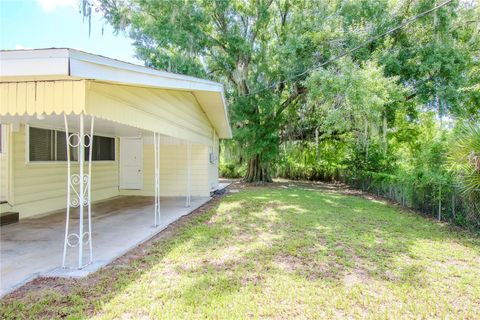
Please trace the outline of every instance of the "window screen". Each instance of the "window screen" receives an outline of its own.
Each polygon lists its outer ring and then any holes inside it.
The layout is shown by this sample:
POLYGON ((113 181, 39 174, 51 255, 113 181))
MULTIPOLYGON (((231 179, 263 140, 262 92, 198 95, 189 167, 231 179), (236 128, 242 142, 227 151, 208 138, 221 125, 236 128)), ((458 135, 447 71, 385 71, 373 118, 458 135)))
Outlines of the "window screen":
POLYGON ((53 130, 43 129, 31 127, 29 129, 29 153, 30 161, 51 161, 55 160, 55 131, 53 130))
MULTIPOLYGON (((114 138, 99 136, 94 136, 93 140, 92 161, 115 161, 115 140, 114 138)), ((85 153, 85 159, 88 160, 89 152, 88 148, 86 148, 85 153)))
POLYGON ((66 161, 67 159, 66 139, 66 135, 65 132, 57 131, 56 132, 56 141, 57 145, 56 152, 56 160, 61 161, 66 161))
MULTIPOLYGON (((56 131, 56 160, 59 161, 66 161, 67 159, 66 139, 66 135, 64 131, 56 131)), ((75 161, 78 159, 78 148, 76 147, 70 147, 70 160, 75 161)), ((76 144, 76 135, 71 138, 73 144, 76 144)))
MULTIPOLYGON (((66 136, 64 131, 53 130, 30 127, 29 130, 29 157, 30 161, 67 161, 66 136)), ((94 136, 93 143, 92 161, 115 161, 115 139, 110 137, 94 136)), ((78 147, 70 147, 70 160, 74 161, 78 160, 78 147)), ((88 160, 89 154, 89 148, 85 148, 85 160, 88 160)), ((72 143, 76 145, 75 137, 72 138, 72 143)))

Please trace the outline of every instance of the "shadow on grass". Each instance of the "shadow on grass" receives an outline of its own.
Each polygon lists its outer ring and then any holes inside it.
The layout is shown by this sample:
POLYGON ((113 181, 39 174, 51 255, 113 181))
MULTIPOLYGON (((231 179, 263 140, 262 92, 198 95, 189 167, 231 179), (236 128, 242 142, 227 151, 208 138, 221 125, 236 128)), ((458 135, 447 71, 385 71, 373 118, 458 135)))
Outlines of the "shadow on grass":
MULTIPOLYGON (((349 196, 312 194, 300 195, 297 189, 289 193, 280 195, 273 192, 256 196, 254 191, 248 203, 244 201, 242 205, 246 214, 237 214, 235 222, 242 226, 230 235, 238 246, 251 246, 253 239, 261 239, 266 234, 274 234, 273 238, 267 238, 262 245, 252 250, 246 250, 223 264, 223 268, 218 268, 218 262, 206 259, 195 269, 189 269, 188 273, 200 273, 211 269, 232 274, 236 270, 247 270, 252 261, 256 261, 256 270, 255 285, 261 285, 261 275, 274 272, 294 274, 310 281, 318 280, 345 283, 353 272, 367 281, 372 279, 416 286, 426 286, 422 276, 425 266, 415 261, 420 261, 412 248, 422 241, 434 243, 457 243, 468 248, 477 254, 480 254, 480 245, 479 241, 446 226, 438 225, 421 217, 389 207, 378 201, 372 205, 372 201, 349 196), (274 211, 275 217, 265 218, 255 213, 266 209, 274 211), (292 198, 300 198, 300 201, 292 203, 292 198), (399 259, 406 263, 398 267, 399 259)), ((232 276, 232 285, 239 280, 232 276)), ((225 223, 226 228, 232 228, 225 223)))
POLYGON ((322 193, 316 190, 307 190, 295 187, 272 189, 257 187, 226 196, 209 204, 208 210, 185 217, 150 242, 136 248, 107 267, 84 279, 76 280, 55 279, 45 280, 40 288, 22 296, 7 297, 1 302, 2 318, 32 318, 85 317, 100 313, 123 312, 121 306, 125 295, 134 301, 141 296, 138 303, 157 303, 162 299, 176 299, 186 306, 213 305, 220 299, 225 299, 246 287, 255 287, 261 290, 268 278, 275 275, 293 277, 302 281, 331 283, 341 285, 368 281, 372 279, 414 286, 427 286, 422 275, 426 267, 412 249, 420 242, 442 243, 453 242, 466 247, 480 255, 479 241, 468 236, 409 213, 403 212, 381 203, 333 193, 322 193), (156 278, 160 279, 159 284, 149 284, 156 278), (136 293, 143 290, 143 295, 136 293))

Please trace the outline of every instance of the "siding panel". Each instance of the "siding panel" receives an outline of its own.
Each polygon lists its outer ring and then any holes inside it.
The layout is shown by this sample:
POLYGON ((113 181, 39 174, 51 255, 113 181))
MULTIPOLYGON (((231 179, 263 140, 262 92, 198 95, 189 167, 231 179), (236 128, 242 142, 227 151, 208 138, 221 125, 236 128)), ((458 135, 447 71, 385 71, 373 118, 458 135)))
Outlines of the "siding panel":
POLYGON ((86 107, 88 113, 98 117, 129 125, 134 127, 157 132, 169 136, 190 141, 196 143, 207 144, 211 143, 212 126, 198 103, 190 92, 136 87, 89 82, 86 107))
POLYGON ((9 194, 8 185, 8 180, 9 172, 8 167, 9 155, 10 149, 8 145, 9 137, 9 128, 5 125, 1 125, 0 130, 2 130, 2 139, 3 137, 2 146, 3 150, 0 154, 0 201, 4 201, 8 200, 8 192, 9 194))
MULTIPOLYGON (((25 126, 21 126, 19 132, 13 133, 14 151, 14 167, 13 174, 15 183, 14 194, 14 210, 19 210, 21 218, 64 208, 66 201, 67 168, 65 163, 50 163, 44 164, 26 163, 25 159, 25 137, 25 126)), ((118 195, 118 162, 104 163, 94 162, 92 165, 92 195, 93 201, 104 199, 118 195)), ((78 172, 78 167, 72 164, 72 173, 78 172)))
MULTIPOLYGON (((187 167, 186 145, 182 144, 171 145, 165 144, 161 144, 160 169, 160 186, 161 196, 185 196, 187 188, 187 167)), ((210 189, 208 182, 208 147, 205 145, 192 145, 192 161, 191 192, 192 196, 209 196, 210 189)), ((144 183, 143 190, 120 190, 121 194, 128 195, 154 195, 154 151, 153 144, 144 144, 144 150, 143 161, 144 183)))
POLYGON ((215 136, 214 139, 214 143, 213 145, 209 147, 209 153, 213 152, 214 155, 216 160, 215 163, 208 162, 208 172, 209 185, 212 190, 218 186, 218 180, 219 176, 218 172, 219 154, 219 140, 217 136, 215 136))

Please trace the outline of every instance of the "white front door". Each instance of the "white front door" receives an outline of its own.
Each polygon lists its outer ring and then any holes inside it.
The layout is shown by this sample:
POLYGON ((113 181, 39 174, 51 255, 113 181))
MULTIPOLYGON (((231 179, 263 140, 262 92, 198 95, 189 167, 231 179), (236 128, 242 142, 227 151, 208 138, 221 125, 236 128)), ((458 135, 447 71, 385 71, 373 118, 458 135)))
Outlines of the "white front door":
POLYGON ((143 189, 143 142, 142 138, 120 138, 120 189, 143 189))

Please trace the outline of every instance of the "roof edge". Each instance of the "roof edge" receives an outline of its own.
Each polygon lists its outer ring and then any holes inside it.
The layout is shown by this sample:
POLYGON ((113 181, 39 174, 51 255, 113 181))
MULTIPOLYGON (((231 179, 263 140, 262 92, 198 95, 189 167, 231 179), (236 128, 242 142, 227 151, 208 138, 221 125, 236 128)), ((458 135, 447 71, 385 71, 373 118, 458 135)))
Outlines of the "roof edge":
MULTIPOLYGON (((209 80, 191 76, 170 72, 158 70, 150 67, 144 66, 107 57, 82 51, 77 49, 68 48, 69 58, 83 61, 118 69, 126 70, 138 73, 142 73, 155 76, 159 76, 165 78, 177 80, 179 79, 196 83, 207 84, 212 86, 216 86, 223 91, 223 84, 209 80)), ((70 75, 75 76, 75 73, 70 75)))
POLYGON ((116 84, 150 87, 154 88, 214 94, 215 110, 211 109, 212 101, 207 99, 200 104, 203 109, 214 113, 221 112, 224 120, 222 126, 217 122, 217 132, 222 131, 223 138, 231 138, 232 134, 224 91, 223 84, 209 80, 159 70, 94 54, 71 48, 46 48, 44 49, 9 50, 0 50, 0 81, 7 81, 14 79, 13 81, 36 81, 58 79, 66 80, 71 79, 81 79, 101 81, 116 84))

